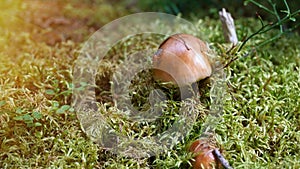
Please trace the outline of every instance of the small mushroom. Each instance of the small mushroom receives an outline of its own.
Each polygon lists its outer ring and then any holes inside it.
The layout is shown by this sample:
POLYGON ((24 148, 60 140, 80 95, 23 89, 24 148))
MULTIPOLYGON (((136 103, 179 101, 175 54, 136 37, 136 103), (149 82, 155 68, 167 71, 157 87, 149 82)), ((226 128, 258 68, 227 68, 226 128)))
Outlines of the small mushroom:
POLYGON ((205 169, 220 168, 222 167, 221 163, 216 159, 213 153, 215 148, 207 143, 206 141, 202 140, 195 140, 191 145, 189 149, 190 152, 194 153, 195 157, 193 163, 192 161, 193 169, 205 169))
POLYGON ((187 34, 175 34, 166 39, 159 47, 158 51, 156 53, 153 57, 153 75, 155 80, 159 80, 163 82, 171 82, 179 86, 183 86, 188 85, 200 80, 204 79, 208 77, 212 74, 212 67, 209 58, 207 54, 209 50, 206 43, 202 41, 194 36, 187 34))

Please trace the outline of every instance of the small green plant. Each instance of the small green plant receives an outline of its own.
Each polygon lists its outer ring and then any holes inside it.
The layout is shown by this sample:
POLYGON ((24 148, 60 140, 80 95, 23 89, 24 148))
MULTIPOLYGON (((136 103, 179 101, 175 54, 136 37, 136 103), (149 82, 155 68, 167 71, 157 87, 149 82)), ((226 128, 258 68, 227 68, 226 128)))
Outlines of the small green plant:
POLYGON ((269 13, 270 15, 275 17, 277 21, 266 23, 258 13, 256 13, 259 20, 261 24, 261 28, 256 31, 250 35, 244 38, 244 39, 241 44, 237 46, 233 46, 225 55, 229 54, 235 56, 229 60, 223 67, 224 68, 228 67, 231 63, 238 59, 242 57, 245 57, 252 54, 255 50, 271 42, 273 42, 277 39, 281 37, 281 36, 294 31, 294 30, 300 26, 300 22, 296 23, 296 21, 300 15, 300 9, 297 10, 293 12, 291 11, 289 6, 286 0, 283 0, 285 5, 286 10, 282 10, 278 11, 276 7, 276 3, 271 0, 268 0, 269 5, 273 8, 271 9, 269 8, 260 3, 255 0, 245 0, 244 3, 246 6, 248 3, 252 3, 262 9, 269 13), (270 31, 279 28, 279 32, 275 34, 276 35, 255 43, 252 47, 254 47, 249 51, 245 53, 241 54, 242 49, 245 47, 246 43, 253 39, 255 36, 265 34, 270 31), (296 24, 289 28, 284 28, 284 26, 291 22, 295 22, 296 24), (280 16, 280 13, 285 14, 284 18, 280 16))
POLYGON ((82 91, 86 88, 88 84, 85 82, 80 82, 80 86, 76 87, 74 87, 74 84, 66 82, 66 85, 67 89, 60 89, 59 83, 58 80, 54 80, 51 86, 53 87, 50 89, 46 89, 44 93, 50 96, 54 96, 52 98, 52 100, 56 100, 57 99, 61 96, 66 97, 71 96, 73 90, 82 91))
POLYGON ((59 102, 55 101, 51 101, 51 110, 58 114, 63 114, 67 112, 68 111, 72 112, 75 110, 69 105, 60 105, 59 102))
POLYGON ((260 47, 277 39, 282 36, 282 35, 293 31, 298 27, 300 26, 300 22, 296 23, 297 17, 299 17, 300 11, 300 9, 297 10, 293 12, 291 11, 289 6, 286 0, 283 0, 285 5, 286 10, 280 10, 279 12, 277 8, 276 9, 276 4, 272 0, 268 0, 268 2, 272 8, 272 9, 268 8, 268 7, 263 5, 255 0, 245 0, 245 5, 249 4, 247 3, 252 3, 264 10, 277 19, 275 22, 270 22, 266 24, 265 23, 260 15, 257 12, 257 15, 261 23, 261 28, 246 38, 240 46, 237 52, 240 52, 246 43, 255 36, 258 35, 263 34, 271 30, 279 27, 280 32, 273 37, 262 42, 256 45, 255 44, 256 48, 260 47), (294 27, 284 29, 284 25, 290 22, 295 22, 296 24, 292 26, 294 27), (283 17, 280 16, 280 12, 286 15, 283 17))
POLYGON ((21 114, 25 111, 19 108, 16 111, 17 115, 18 114, 20 115, 13 118, 13 119, 18 121, 22 121, 26 123, 27 127, 35 127, 42 126, 42 125, 39 121, 43 116, 40 112, 36 111, 30 112, 25 114, 21 114))

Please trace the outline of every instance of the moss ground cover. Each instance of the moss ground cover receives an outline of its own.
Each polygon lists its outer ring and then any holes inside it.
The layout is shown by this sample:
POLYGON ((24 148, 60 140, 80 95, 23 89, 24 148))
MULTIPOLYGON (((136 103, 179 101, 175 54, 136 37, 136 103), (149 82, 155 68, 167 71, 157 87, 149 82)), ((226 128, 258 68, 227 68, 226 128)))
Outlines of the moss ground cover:
MULTIPOLYGON (((0 23, 0 130, 0 168, 190 168, 192 155, 187 152, 188 145, 200 136, 201 126, 207 115, 209 102, 208 92, 204 89, 201 103, 187 103, 194 104, 194 111, 197 115, 193 128, 187 136, 173 148, 154 157, 138 159, 121 157, 113 154, 91 141, 82 130, 73 108, 70 106, 73 86, 72 81, 72 66, 78 55, 78 51, 90 33, 97 28, 102 9, 97 18, 85 20, 86 16, 90 16, 90 11, 84 7, 86 12, 82 13, 76 11, 77 0, 71 3, 59 4, 63 9, 64 22, 79 18, 81 26, 75 27, 85 36, 78 39, 78 33, 68 34, 66 39, 54 39, 50 42, 42 38, 34 38, 46 34, 52 30, 29 24, 18 17, 25 10, 29 8, 29 4, 22 1, 7 2, 5 10, 1 10, 0 23), (8 14, 11 19, 4 19, 8 14)), ((215 136, 217 145, 224 151, 224 155, 234 168, 300 168, 300 148, 300 62, 299 35, 291 33, 270 44, 263 46, 247 57, 241 58, 225 69, 227 77, 227 92, 224 102, 223 120, 217 126, 215 136)), ((163 116, 156 121, 132 124, 118 115, 119 110, 110 102, 109 83, 99 83, 98 100, 103 114, 109 114, 112 124, 117 130, 121 122, 125 133, 131 133, 133 137, 141 137, 141 133, 153 135, 165 130, 177 118, 179 106, 186 103, 176 98, 176 89, 167 89, 169 100, 164 103, 163 116)), ((223 38, 220 21, 207 18, 199 19, 193 21, 208 38, 212 47, 225 63, 231 56, 226 53, 228 46, 223 43, 223 38)), ((145 84, 151 84, 150 72, 141 72, 142 81, 135 80, 130 88, 137 93, 132 93, 134 104, 141 109, 147 109, 145 84)), ((246 35, 258 29, 260 25, 259 21, 250 18, 242 18, 236 21, 236 25, 240 39, 246 35)), ((264 39, 274 37, 275 30, 249 41, 243 52, 251 50, 251 46, 264 39)), ((117 63, 108 61, 99 70, 99 78, 105 78, 117 63)), ((116 47, 115 51, 138 50, 130 47, 130 42, 116 47)), ((117 52, 111 51, 110 55, 121 59, 126 56, 126 52, 117 52)), ((108 4, 104 11, 108 11, 112 17, 118 17, 121 13, 113 13, 113 9, 108 4)), ((152 46, 155 49, 159 44, 159 37, 152 46)), ((113 18, 103 18, 102 25, 106 22, 113 18)), ((63 24, 54 19, 52 24, 63 24)), ((56 32, 50 36, 62 34, 56 32)), ((109 82, 110 78, 106 78, 105 82, 109 82)))

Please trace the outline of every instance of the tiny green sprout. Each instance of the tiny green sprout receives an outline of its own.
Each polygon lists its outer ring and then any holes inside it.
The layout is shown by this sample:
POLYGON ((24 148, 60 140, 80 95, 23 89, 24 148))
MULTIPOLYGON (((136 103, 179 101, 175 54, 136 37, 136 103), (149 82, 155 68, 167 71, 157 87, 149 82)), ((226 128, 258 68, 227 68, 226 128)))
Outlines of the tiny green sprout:
POLYGON ((6 103, 6 102, 7 101, 3 100, 1 101, 0 102, 0 107, 4 106, 6 103))
POLYGON ((40 112, 34 111, 32 114, 33 117, 38 120, 42 118, 43 116, 40 112))
POLYGON ((51 95, 55 95, 56 94, 54 90, 50 89, 47 89, 45 92, 46 94, 51 95))
POLYGON ((70 108, 70 106, 68 105, 64 105, 62 106, 58 109, 56 111, 57 114, 62 114, 69 110, 70 108))
MULTIPOLYGON (((29 112, 29 113, 14 117, 13 119, 17 121, 24 121, 22 122, 26 123, 27 127, 35 127, 42 126, 42 125, 38 120, 42 119, 43 115, 39 112, 37 111, 33 111, 35 112, 29 112)), ((17 109, 16 113, 21 114, 23 111, 21 109, 17 109)))

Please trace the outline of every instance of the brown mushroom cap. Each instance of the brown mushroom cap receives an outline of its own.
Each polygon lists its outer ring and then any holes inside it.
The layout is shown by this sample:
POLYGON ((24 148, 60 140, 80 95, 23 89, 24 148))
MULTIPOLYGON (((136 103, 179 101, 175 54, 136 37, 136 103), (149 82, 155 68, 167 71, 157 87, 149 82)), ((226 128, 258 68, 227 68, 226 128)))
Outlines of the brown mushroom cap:
POLYGON ((195 155, 193 163, 192 161, 193 169, 200 169, 204 168, 206 169, 217 168, 221 168, 221 164, 219 163, 215 157, 212 152, 214 148, 206 143, 205 141, 201 140, 195 140, 191 145, 189 149, 190 152, 195 153, 193 154, 195 155))
POLYGON ((206 43, 195 37, 191 35, 187 34, 175 34, 166 39, 159 47, 158 51, 153 57, 153 74, 155 80, 160 80, 164 82, 172 82, 180 86, 188 85, 205 78, 210 76, 212 72, 212 68, 209 59, 207 55, 208 49, 206 43))

